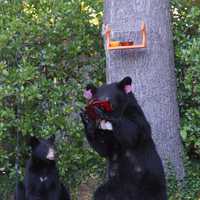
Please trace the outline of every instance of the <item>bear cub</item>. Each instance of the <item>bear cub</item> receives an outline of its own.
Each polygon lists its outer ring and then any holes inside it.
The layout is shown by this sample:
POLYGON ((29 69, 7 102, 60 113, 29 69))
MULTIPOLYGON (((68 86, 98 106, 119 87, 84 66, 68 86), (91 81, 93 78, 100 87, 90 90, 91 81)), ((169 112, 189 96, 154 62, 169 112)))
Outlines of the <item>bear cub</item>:
POLYGON ((55 159, 55 150, 54 146, 55 136, 53 136, 48 139, 39 139, 35 137, 31 137, 30 141, 30 145, 32 150, 31 153, 31 157, 28 161, 26 165, 25 175, 24 182, 20 182, 17 187, 15 198, 17 200, 70 200, 70 195, 68 191, 63 184, 59 181, 59 177, 55 159))
POLYGON ((106 158, 108 162, 108 173, 106 182, 97 189, 94 195, 95 200, 167 200, 166 190, 165 177, 162 163, 157 151, 151 135, 151 127, 147 120, 132 91, 132 79, 126 76, 123 80, 109 84, 102 85, 101 87, 96 87, 90 84, 86 88, 84 92, 84 97, 88 100, 88 105, 84 111, 82 111, 81 116, 85 129, 86 138, 93 149, 101 156, 106 158))

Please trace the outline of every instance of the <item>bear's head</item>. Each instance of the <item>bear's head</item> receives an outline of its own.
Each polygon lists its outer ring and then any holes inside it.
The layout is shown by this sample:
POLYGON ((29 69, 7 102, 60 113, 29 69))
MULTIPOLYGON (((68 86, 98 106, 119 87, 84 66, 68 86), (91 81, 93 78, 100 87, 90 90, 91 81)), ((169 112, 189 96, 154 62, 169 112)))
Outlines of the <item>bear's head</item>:
POLYGON ((108 111, 113 115, 117 116, 116 117, 121 115, 126 108, 126 107, 128 103, 128 94, 132 92, 132 80, 130 77, 126 77, 119 82, 115 82, 110 84, 106 84, 99 87, 95 87, 95 86, 91 84, 87 86, 84 92, 84 96, 88 101, 90 106, 90 102, 97 102, 101 103, 99 105, 100 109, 102 108, 105 112, 108 111))
POLYGON ((45 161, 46 160, 50 161, 54 161, 55 159, 55 148, 54 144, 55 140, 55 135, 54 135, 47 139, 39 139, 33 136, 30 139, 31 153, 33 158, 34 158, 45 161))

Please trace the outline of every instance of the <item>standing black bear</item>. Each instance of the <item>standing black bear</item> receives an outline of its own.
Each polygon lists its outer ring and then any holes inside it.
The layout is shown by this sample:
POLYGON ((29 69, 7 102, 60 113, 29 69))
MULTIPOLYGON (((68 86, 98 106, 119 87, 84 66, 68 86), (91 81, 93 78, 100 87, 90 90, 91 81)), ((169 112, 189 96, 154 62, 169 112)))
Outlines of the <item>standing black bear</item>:
POLYGON ((70 196, 69 193, 62 183, 61 184, 59 180, 58 171, 56 167, 55 156, 54 144, 55 136, 53 136, 47 140, 43 139, 39 140, 35 137, 31 137, 30 143, 32 150, 31 158, 28 161, 26 167, 24 183, 19 183, 15 197, 16 200, 70 200, 70 196))
POLYGON ((150 126, 144 115, 143 111, 138 104, 131 90, 131 85, 132 81, 130 77, 127 77, 119 82, 109 84, 96 88, 92 85, 88 85, 83 95, 87 98, 88 102, 87 109, 80 114, 85 127, 85 131, 87 139, 91 146, 102 156, 108 158, 108 180, 95 191, 94 198, 96 200, 166 200, 167 198, 166 192, 165 177, 161 160, 156 150, 155 144, 152 139, 150 126))

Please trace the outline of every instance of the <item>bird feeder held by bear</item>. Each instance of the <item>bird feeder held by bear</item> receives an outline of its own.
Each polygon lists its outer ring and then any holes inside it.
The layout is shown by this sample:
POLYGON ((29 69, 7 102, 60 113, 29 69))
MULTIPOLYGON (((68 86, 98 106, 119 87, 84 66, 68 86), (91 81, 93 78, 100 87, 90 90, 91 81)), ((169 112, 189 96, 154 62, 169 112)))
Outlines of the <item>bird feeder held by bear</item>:
POLYGON ((134 41, 115 41, 111 40, 111 39, 110 35, 112 30, 111 29, 107 24, 106 26, 105 34, 106 38, 106 48, 109 50, 114 50, 127 49, 131 49, 146 48, 147 46, 147 37, 146 26, 143 20, 141 24, 140 32, 142 39, 141 43, 137 44, 134 43, 134 41))
POLYGON ((112 112, 112 107, 109 101, 107 100, 101 101, 97 100, 93 100, 91 101, 90 101, 86 107, 86 111, 88 115, 89 115, 91 119, 95 120, 98 119, 98 114, 97 116, 96 109, 98 109, 100 111, 106 112, 110 113, 108 112, 112 112))

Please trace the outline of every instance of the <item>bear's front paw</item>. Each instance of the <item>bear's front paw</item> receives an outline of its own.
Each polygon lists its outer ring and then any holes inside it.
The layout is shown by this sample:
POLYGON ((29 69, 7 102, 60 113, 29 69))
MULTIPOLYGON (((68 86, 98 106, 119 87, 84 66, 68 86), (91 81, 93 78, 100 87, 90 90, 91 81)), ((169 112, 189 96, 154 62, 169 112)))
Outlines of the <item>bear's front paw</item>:
POLYGON ((82 111, 80 114, 80 116, 84 125, 87 130, 94 130, 96 128, 96 124, 95 121, 90 118, 85 111, 82 111))
POLYGON ((85 126, 87 125, 89 120, 88 116, 84 110, 83 109, 80 113, 80 116, 82 121, 85 126))

